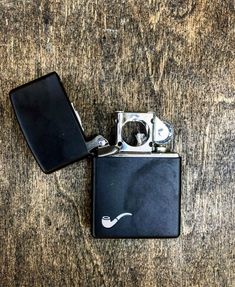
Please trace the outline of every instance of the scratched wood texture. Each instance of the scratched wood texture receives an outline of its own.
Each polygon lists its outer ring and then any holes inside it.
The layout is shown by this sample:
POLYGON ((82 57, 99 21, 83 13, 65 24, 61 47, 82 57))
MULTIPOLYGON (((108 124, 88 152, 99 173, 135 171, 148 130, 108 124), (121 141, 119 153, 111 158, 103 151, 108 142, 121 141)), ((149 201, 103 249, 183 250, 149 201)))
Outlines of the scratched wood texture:
POLYGON ((0 206, 0 286, 138 286, 206 286, 235 286, 235 268, 234 169, 235 126, 234 119, 235 69, 235 2, 231 0, 152 0, 146 1, 32 0, 0 0, 0 206), (108 138, 112 125, 112 113, 116 110, 141 111, 155 110, 161 117, 173 122, 175 130, 174 150, 182 154, 182 218, 181 235, 178 239, 160 240, 94 240, 90 234, 91 205, 91 162, 84 160, 50 175, 43 174, 35 162, 27 147, 14 117, 8 95, 10 89, 52 71, 57 71, 61 77, 71 100, 79 110, 87 136, 100 132, 108 138))

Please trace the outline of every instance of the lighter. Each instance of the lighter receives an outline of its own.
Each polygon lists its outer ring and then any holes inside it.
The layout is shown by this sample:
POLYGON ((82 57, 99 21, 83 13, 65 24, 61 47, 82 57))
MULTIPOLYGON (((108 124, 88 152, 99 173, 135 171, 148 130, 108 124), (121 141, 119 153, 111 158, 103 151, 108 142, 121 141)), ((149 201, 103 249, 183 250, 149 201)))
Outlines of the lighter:
POLYGON ((103 238, 167 238, 180 236, 180 155, 168 151, 169 142, 173 139, 173 129, 169 123, 160 120, 154 112, 136 113, 116 112, 116 142, 112 147, 104 137, 99 135, 90 141, 86 141, 80 118, 67 96, 59 77, 56 73, 52 73, 10 91, 10 97, 14 110, 22 131, 31 150, 40 167, 45 173, 49 173, 88 156, 93 157, 93 200, 92 233, 94 237, 103 238))

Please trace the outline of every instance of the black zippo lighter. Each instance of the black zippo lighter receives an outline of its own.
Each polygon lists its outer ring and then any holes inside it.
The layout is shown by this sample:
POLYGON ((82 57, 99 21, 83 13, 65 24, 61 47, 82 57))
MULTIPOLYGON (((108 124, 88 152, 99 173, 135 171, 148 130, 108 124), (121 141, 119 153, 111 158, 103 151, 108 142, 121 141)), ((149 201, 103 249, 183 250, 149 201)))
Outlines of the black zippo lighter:
POLYGON ((154 112, 142 113, 134 113, 116 112, 116 144, 111 147, 105 137, 99 136, 90 141, 86 141, 79 116, 67 96, 59 77, 56 73, 52 73, 10 91, 10 97, 16 116, 29 147, 42 170, 46 173, 50 173, 78 160, 89 156, 93 156, 93 212, 92 233, 94 237, 103 238, 167 238, 180 236, 180 156, 176 153, 168 152, 167 147, 173 136, 172 127, 166 122, 161 121, 154 112))

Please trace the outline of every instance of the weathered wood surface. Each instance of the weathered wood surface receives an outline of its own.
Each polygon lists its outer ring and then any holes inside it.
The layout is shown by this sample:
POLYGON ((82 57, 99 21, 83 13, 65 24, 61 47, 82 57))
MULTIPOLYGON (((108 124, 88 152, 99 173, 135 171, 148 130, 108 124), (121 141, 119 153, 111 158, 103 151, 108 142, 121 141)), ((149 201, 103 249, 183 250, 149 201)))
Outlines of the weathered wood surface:
POLYGON ((186 286, 235 286, 234 241, 234 149, 235 39, 235 2, 231 0, 122 1, 56 0, 0 0, 0 144, 0 286, 186 286), (91 163, 85 160, 50 175, 44 175, 35 162, 27 147, 14 117, 8 95, 10 89, 54 70, 58 72, 72 101, 79 110, 87 135, 98 133, 108 136, 112 126, 111 113, 117 110, 142 111, 154 110, 174 124, 176 133, 174 149, 183 156, 182 181, 182 225, 180 238, 168 240, 95 240, 90 235, 91 163))

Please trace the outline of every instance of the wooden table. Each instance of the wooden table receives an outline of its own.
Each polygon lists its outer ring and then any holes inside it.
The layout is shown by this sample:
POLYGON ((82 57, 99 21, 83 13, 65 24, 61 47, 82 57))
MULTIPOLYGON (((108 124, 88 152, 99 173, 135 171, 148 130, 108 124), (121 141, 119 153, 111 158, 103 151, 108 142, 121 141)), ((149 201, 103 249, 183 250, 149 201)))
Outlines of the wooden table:
POLYGON ((234 253, 235 249, 234 196, 234 151, 235 37, 234 33, 235 13, 235 2, 231 0, 137 1, 41 0, 0 0, 0 144, 0 286, 136 286, 206 286, 235 286, 235 275, 234 253), (91 162, 85 159, 50 175, 42 174, 27 147, 14 116, 8 94, 11 89, 51 71, 57 71, 61 77, 71 100, 79 111, 87 136, 100 133, 109 138, 112 125, 112 114, 115 110, 138 111, 155 110, 161 118, 167 119, 174 124, 175 132, 174 150, 182 155, 182 218, 181 235, 178 239, 150 240, 98 240, 92 238, 90 230, 91 208, 91 162))

